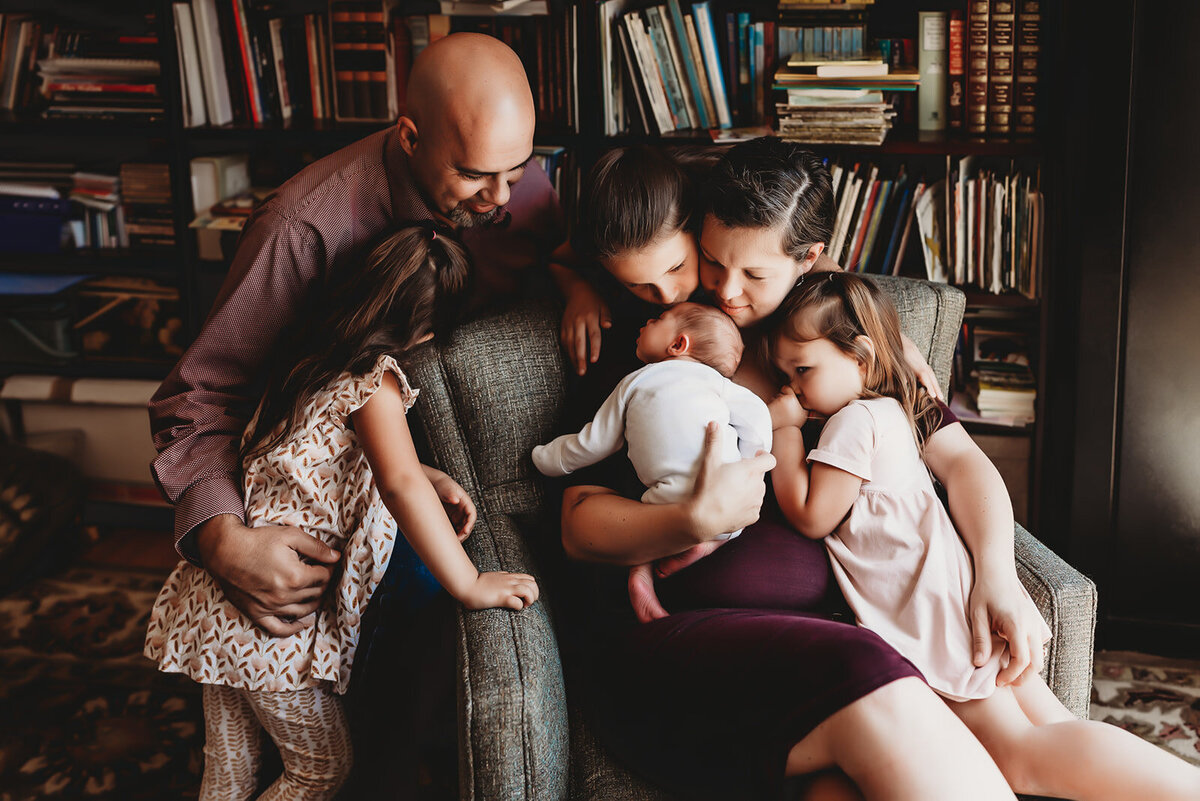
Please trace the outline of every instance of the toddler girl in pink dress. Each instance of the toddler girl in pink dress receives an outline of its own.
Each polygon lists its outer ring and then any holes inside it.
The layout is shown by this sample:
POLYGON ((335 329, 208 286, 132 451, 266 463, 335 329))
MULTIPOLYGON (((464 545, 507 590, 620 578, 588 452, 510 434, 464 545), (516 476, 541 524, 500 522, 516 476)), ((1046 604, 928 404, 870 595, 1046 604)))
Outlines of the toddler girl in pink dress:
MULTIPOLYGON (((850 273, 809 275, 780 306, 768 342, 771 358, 788 382, 771 405, 776 465, 771 477, 780 508, 799 532, 824 541, 838 582, 860 625, 876 632, 917 667, 988 750, 1016 792, 1075 799, 1200 799, 1200 770, 1125 731, 1103 723, 1075 720, 1038 676, 1017 685, 997 686, 997 675, 1008 659, 1007 644, 997 639, 989 662, 978 668, 972 662, 972 638, 966 610, 974 576, 970 557, 937 495, 921 456, 921 442, 937 427, 939 412, 905 361, 898 316, 873 283, 850 273), (816 448, 806 454, 800 430, 810 411, 828 418, 816 448)), ((1043 642, 1051 636, 1043 621, 1043 642)))

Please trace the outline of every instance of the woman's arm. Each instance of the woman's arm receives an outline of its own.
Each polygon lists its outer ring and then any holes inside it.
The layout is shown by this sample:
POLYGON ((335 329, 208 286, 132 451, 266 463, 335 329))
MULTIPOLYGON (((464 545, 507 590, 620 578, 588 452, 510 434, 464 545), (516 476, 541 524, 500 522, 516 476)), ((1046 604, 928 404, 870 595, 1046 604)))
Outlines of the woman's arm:
POLYGON ((636 565, 673 555, 727 532, 743 528, 757 520, 765 492, 764 474, 776 464, 774 458, 768 453, 730 463, 722 463, 716 423, 707 426, 701 462, 691 497, 684 501, 670 504, 647 504, 621 496, 611 489, 597 486, 574 486, 564 492, 562 516, 562 542, 567 555, 576 559, 625 565, 636 565))
POLYGON ((552 253, 549 268, 553 278, 564 298, 565 306, 560 332, 560 340, 569 360, 579 375, 585 374, 588 363, 595 363, 599 358, 601 343, 601 329, 610 328, 612 324, 610 310, 596 289, 572 267, 577 261, 569 242, 564 242, 552 253))
POLYGON ((992 463, 958 422, 937 430, 926 442, 923 460, 948 493, 950 516, 973 557, 975 577, 970 600, 970 619, 974 642, 974 663, 981 666, 990 657, 993 631, 1008 642, 1012 659, 996 678, 999 685, 1021 681, 1040 672, 1042 665, 1042 646, 1036 621, 1026 619, 1027 605, 1021 603, 1021 586, 1016 573, 1014 554, 1014 520, 1010 498, 1002 478, 992 463))
POLYGON ((389 374, 377 392, 352 415, 354 427, 373 474, 382 499, 402 532, 424 564, 447 591, 469 608, 506 607, 520 610, 538 600, 538 588, 531 575, 510 573, 479 573, 465 552, 424 467, 419 462, 407 423, 403 399, 398 382, 389 374))

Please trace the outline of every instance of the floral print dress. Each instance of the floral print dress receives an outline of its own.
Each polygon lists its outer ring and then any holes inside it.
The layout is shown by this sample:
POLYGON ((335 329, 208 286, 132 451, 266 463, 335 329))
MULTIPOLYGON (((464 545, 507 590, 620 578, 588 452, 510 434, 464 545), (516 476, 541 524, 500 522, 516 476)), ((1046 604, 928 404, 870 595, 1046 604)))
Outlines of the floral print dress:
POLYGON ((299 425, 288 439, 242 465, 247 525, 284 525, 297 527, 342 553, 342 565, 313 626, 289 637, 274 637, 261 630, 227 600, 215 581, 204 569, 182 560, 163 586, 152 610, 144 651, 164 672, 182 672, 199 682, 255 690, 282 691, 314 686, 327 681, 338 694, 346 691, 359 635, 362 613, 385 572, 397 532, 397 525, 379 495, 368 464, 350 423, 350 415, 372 397, 389 374, 398 380, 406 409, 411 408, 417 396, 392 356, 382 356, 370 373, 357 377, 345 373, 309 401, 299 425))

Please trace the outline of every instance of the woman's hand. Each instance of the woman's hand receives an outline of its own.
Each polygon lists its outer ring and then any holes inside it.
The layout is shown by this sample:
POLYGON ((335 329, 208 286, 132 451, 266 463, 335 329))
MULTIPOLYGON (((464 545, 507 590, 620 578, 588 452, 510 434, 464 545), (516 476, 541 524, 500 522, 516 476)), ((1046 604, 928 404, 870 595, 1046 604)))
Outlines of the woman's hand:
POLYGON ((446 473, 426 465, 421 465, 444 507, 447 515, 454 527, 460 542, 466 539, 472 530, 477 517, 476 507, 466 491, 446 473))
POLYGON ((904 353, 905 360, 915 373, 920 383, 933 398, 945 402, 945 398, 938 384, 936 375, 916 346, 907 335, 903 335, 904 353))
POLYGON ((776 396, 768 405, 773 429, 778 429, 791 426, 802 427, 808 418, 808 411, 802 407, 793 389, 785 385, 776 396))
POLYGON ((601 330, 612 326, 610 310, 597 291, 584 280, 580 279, 573 282, 565 293, 566 301, 560 332, 560 340, 569 360, 579 375, 586 373, 587 365, 598 360, 601 347, 601 330))
POLYGON ((456 595, 459 601, 469 609, 507 608, 519 611, 531 605, 539 599, 539 589, 532 575, 497 571, 480 573, 474 583, 456 595))
POLYGON ((775 457, 764 451, 751 458, 723 464, 719 439, 719 429, 716 421, 710 421, 706 429, 704 447, 691 498, 687 502, 693 533, 698 543, 708 541, 722 534, 741 529, 757 521, 765 494, 765 473, 775 467, 775 457))
POLYGON ((1020 684, 1041 672, 1044 658, 1040 619, 1035 617, 1036 612, 1023 602, 1023 595, 1017 579, 995 580, 983 575, 977 575, 969 600, 969 612, 973 643, 973 665, 982 666, 992 656, 993 634, 1007 642, 1010 654, 1009 664, 1001 670, 997 677, 997 686, 1020 684))

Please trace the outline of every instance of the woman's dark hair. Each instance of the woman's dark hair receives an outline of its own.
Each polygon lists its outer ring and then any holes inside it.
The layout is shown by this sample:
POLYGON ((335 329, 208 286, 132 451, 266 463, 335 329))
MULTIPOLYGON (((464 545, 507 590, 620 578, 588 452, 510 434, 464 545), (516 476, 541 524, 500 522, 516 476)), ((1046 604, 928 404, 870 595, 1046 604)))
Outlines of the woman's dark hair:
POLYGON ((689 226, 693 217, 691 181, 688 168, 664 148, 643 144, 613 149, 602 155, 586 176, 580 200, 578 222, 572 244, 578 253, 593 258, 606 258, 641 249, 658 241, 666 234, 672 234, 689 226))
POLYGON ((776 351, 779 340, 784 337, 796 341, 825 339, 866 366, 864 382, 865 398, 890 397, 899 402, 908 419, 918 445, 922 447, 941 422, 942 413, 935 401, 922 390, 918 377, 905 359, 903 341, 898 315, 893 305, 872 282, 857 275, 839 272, 823 272, 809 275, 785 299, 771 319, 771 334, 765 342, 769 355, 776 351))
POLYGON ((725 226, 744 228, 777 228, 782 231, 782 250, 798 262, 806 257, 812 244, 828 243, 832 234, 834 207, 832 184, 828 169, 820 158, 800 145, 774 137, 762 137, 734 145, 717 164, 705 185, 707 211, 725 226))
POLYGON ((429 227, 413 226, 385 235, 372 246, 362 268, 346 267, 314 294, 316 302, 286 331, 273 358, 276 365, 268 377, 257 420, 245 438, 241 453, 243 460, 276 447, 298 424, 305 407, 315 394, 346 371, 359 377, 373 368, 382 354, 401 356, 428 334, 443 335, 451 329, 461 305, 453 301, 466 291, 470 272, 468 255, 463 245, 449 235, 429 227))

